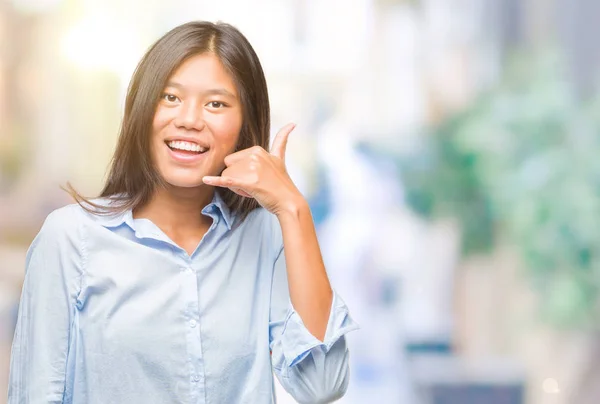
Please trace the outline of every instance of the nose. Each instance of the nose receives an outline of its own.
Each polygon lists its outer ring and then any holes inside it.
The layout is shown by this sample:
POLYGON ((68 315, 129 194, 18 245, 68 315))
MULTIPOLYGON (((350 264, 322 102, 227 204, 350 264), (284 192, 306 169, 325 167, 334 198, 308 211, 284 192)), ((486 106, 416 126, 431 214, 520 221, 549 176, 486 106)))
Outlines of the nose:
POLYGON ((203 109, 198 105, 194 103, 184 104, 180 106, 179 111, 174 122, 177 127, 188 130, 196 130, 200 131, 204 128, 205 124, 203 117, 203 109))

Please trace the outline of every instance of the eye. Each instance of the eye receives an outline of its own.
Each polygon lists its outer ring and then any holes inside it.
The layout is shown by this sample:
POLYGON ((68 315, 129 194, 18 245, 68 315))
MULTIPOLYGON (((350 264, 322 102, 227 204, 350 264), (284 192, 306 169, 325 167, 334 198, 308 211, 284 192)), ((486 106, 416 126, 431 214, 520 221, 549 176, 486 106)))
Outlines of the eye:
POLYGON ((218 101, 212 101, 207 104, 209 107, 217 109, 226 107, 226 104, 223 103, 218 101))
POLYGON ((161 98, 166 101, 170 103, 174 103, 180 100, 179 99, 177 96, 170 94, 166 93, 164 94, 163 94, 161 98))

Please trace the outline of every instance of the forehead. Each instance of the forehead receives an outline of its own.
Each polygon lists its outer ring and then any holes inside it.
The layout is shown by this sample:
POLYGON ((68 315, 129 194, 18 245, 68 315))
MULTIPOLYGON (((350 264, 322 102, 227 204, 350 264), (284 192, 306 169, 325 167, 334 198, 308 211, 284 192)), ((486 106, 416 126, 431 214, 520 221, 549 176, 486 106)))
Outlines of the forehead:
POLYGON ((237 95, 237 91, 234 79, 224 66, 218 57, 212 53, 202 53, 204 54, 195 55, 184 61, 175 71, 167 82, 175 82, 190 90, 204 91, 208 89, 223 88, 232 93, 237 95))

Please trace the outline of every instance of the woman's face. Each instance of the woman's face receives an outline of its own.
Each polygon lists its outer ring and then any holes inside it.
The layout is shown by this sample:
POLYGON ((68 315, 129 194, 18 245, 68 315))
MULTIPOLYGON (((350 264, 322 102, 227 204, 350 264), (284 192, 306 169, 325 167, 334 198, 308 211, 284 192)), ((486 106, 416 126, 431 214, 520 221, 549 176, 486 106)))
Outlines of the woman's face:
POLYGON ((202 178, 207 175, 219 175, 224 168, 224 158, 235 150, 242 124, 242 105, 233 79, 225 69, 218 58, 213 53, 203 53, 187 59, 168 80, 163 92, 153 120, 152 130, 151 151, 154 165, 163 179, 169 184, 176 187, 197 187, 203 184, 202 178))

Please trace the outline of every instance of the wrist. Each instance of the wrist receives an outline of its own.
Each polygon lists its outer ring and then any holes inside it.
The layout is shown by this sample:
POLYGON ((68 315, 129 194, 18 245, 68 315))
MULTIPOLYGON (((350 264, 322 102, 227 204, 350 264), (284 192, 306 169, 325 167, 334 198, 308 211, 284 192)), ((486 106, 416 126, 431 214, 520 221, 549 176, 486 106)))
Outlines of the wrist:
POLYGON ((306 213, 310 213, 310 209, 308 203, 301 195, 283 203, 275 213, 279 220, 296 219, 306 213))

